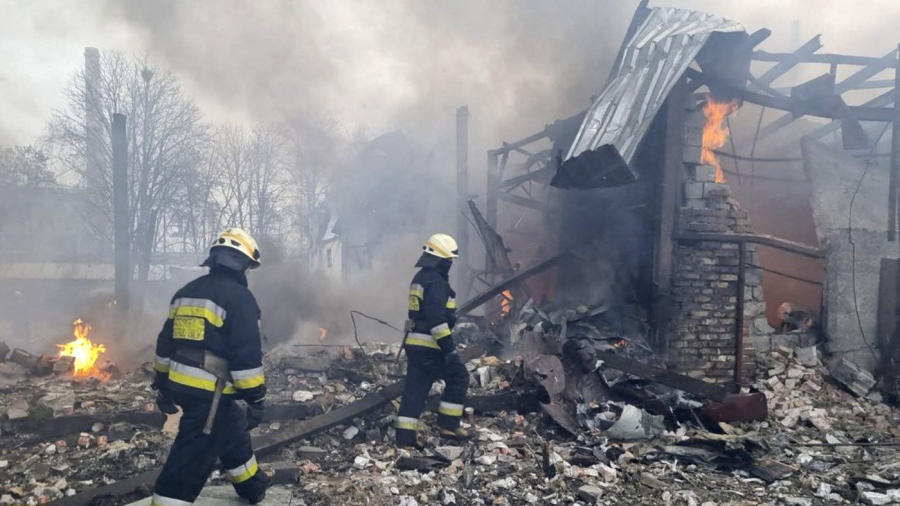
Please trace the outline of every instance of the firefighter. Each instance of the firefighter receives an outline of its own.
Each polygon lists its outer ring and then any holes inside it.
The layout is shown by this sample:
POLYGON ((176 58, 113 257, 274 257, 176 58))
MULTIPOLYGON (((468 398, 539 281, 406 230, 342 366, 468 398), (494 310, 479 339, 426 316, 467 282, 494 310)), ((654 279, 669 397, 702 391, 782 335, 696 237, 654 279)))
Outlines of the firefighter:
POLYGON ((255 240, 241 228, 229 228, 219 234, 202 266, 209 267, 209 273, 192 281, 176 292, 171 302, 168 318, 158 336, 154 366, 158 408, 167 415, 177 412, 176 404, 183 411, 177 436, 154 488, 151 506, 182 506, 190 504, 197 498, 219 459, 238 495, 253 505, 264 499, 270 478, 258 468, 248 431, 258 426, 263 417, 266 386, 261 362, 260 311, 255 298, 248 288, 246 272, 260 266, 260 253, 255 240), (247 405, 246 414, 237 401, 243 400, 247 405))
POLYGON ((435 234, 428 239, 416 264, 421 269, 415 274, 409 289, 409 319, 412 327, 404 342, 404 347, 408 360, 406 379, 396 424, 397 445, 402 448, 423 448, 416 437, 419 419, 432 384, 440 379, 446 383, 440 402, 437 421, 440 438, 458 442, 466 440, 470 437, 460 424, 469 381, 468 373, 455 347, 452 332, 456 322, 456 306, 455 293, 449 285, 449 273, 453 259, 458 257, 458 248, 454 239, 447 234, 435 234))

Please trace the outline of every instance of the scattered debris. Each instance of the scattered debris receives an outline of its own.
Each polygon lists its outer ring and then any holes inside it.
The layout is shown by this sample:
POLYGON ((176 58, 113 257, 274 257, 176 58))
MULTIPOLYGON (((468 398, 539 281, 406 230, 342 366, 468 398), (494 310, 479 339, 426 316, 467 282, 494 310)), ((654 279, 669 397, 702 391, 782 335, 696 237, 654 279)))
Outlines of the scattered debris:
POLYGON ((783 302, 777 309, 776 315, 781 324, 779 329, 783 332, 791 332, 795 331, 802 332, 807 332, 816 328, 817 322, 817 318, 813 313, 790 302, 783 302))
POLYGON ((831 364, 831 375, 838 381, 859 397, 865 397, 872 389, 875 385, 876 381, 870 373, 860 368, 841 356, 831 364))
MULTIPOLYGON (((298 365, 280 350, 265 359, 274 409, 254 435, 262 468, 292 486, 297 503, 319 504, 340 496, 345 503, 404 504, 605 504, 654 502, 680 504, 722 503, 722 491, 740 501, 762 504, 816 504, 854 500, 870 504, 900 500, 900 463, 891 444, 900 419, 896 411, 869 398, 857 398, 823 379, 828 374, 815 349, 780 348, 757 358, 761 368, 755 392, 739 399, 761 399, 771 418, 760 421, 713 422, 703 405, 738 410, 734 405, 710 401, 608 366, 598 353, 641 359, 663 370, 640 344, 599 340, 588 346, 566 345, 567 341, 589 343, 582 339, 559 340, 551 331, 560 327, 538 317, 543 333, 523 336, 508 361, 491 356, 468 360, 471 371, 488 370, 484 383, 473 373, 471 415, 464 422, 477 441, 467 446, 445 446, 437 436, 434 411, 423 414, 422 438, 429 450, 408 452, 393 447, 395 407, 389 402, 401 392, 402 383, 385 383, 385 378, 402 376, 395 359, 396 347, 374 344, 348 357, 338 349, 329 355, 326 371, 302 371, 282 364, 298 365), (562 427, 543 411, 549 405, 571 417, 573 432, 562 427), (296 392, 308 392, 301 402, 294 400, 296 392)), ((98 490, 126 498, 154 479, 174 435, 158 430, 165 418, 153 410, 150 374, 142 369, 106 382, 34 376, 0 388, 0 414, 22 409, 26 416, 0 424, 0 493, 12 504, 34 504, 53 499, 61 505, 87 505, 98 490)), ((575 314, 566 319, 569 332, 579 332, 585 321, 575 314)), ((226 484, 219 475, 212 484, 226 484)))

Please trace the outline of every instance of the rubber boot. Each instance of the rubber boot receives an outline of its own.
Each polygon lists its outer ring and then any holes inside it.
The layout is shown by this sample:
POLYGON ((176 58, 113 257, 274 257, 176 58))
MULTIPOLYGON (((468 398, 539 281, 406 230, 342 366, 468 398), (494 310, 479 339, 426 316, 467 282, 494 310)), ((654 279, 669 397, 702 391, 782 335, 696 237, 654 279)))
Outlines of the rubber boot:
POLYGON ((425 446, 418 441, 417 432, 403 429, 398 429, 396 432, 396 444, 399 449, 412 450, 423 450, 425 446))
POLYGON ((265 487, 260 494, 256 497, 246 499, 249 503, 254 505, 259 503, 263 501, 266 497, 266 493, 267 489, 271 486, 274 480, 274 476, 260 470, 259 472, 261 473, 266 481, 265 483, 265 487))

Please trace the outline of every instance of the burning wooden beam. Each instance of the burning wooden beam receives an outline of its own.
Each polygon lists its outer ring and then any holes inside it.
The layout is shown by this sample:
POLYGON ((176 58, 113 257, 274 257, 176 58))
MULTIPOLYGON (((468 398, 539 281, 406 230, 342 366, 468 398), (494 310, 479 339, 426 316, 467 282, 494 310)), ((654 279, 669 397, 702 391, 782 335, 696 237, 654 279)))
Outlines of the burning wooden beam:
POLYGON ((557 265, 562 258, 568 254, 568 252, 564 252, 550 258, 539 264, 531 268, 521 272, 499 283, 493 287, 479 294, 460 306, 456 312, 460 315, 466 315, 503 292, 503 291, 515 286, 529 278, 557 265))

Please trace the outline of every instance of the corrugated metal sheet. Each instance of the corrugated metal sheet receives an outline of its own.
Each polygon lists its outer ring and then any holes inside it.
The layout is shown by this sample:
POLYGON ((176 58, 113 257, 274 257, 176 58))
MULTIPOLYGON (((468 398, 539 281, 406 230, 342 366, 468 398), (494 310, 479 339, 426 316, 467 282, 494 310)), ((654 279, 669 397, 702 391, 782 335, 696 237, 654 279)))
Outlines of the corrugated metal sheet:
POLYGON ((745 30, 739 23, 706 13, 670 8, 651 8, 646 19, 627 43, 625 49, 611 80, 590 109, 566 157, 568 159, 606 144, 614 145, 626 162, 630 163, 637 147, 678 78, 683 74, 713 32, 732 32, 745 30))

